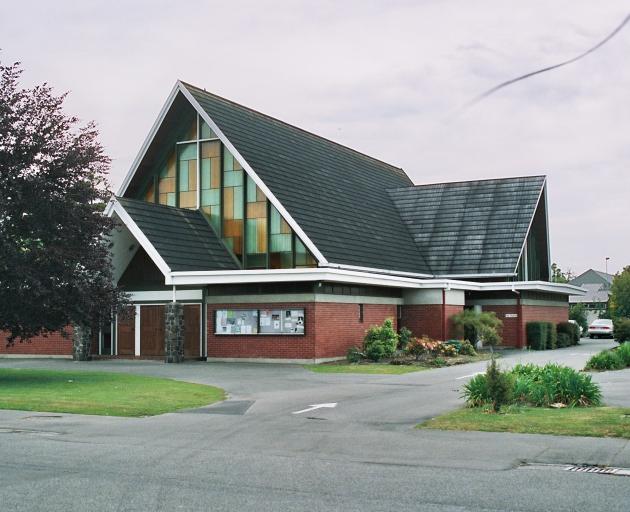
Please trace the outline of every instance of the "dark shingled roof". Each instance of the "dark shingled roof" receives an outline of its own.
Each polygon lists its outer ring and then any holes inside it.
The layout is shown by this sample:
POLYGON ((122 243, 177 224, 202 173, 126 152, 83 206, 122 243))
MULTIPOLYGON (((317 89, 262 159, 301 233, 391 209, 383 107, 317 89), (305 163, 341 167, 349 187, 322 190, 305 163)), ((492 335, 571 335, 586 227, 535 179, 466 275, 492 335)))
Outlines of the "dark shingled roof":
POLYGON ((196 210, 191 210, 160 205, 139 200, 117 197, 118 201, 138 226, 167 264, 173 271, 235 270, 239 267, 200 212, 196 210))
POLYGON ((385 189, 411 186, 411 181, 402 170, 338 144, 184 83, 196 100, 265 183, 328 261, 334 263, 418 273, 429 273, 430 269, 421 256, 385 189))
POLYGON ((393 189, 389 193, 422 255, 436 275, 463 274, 514 273, 524 241, 545 181, 545 176, 524 177, 424 185, 393 189))

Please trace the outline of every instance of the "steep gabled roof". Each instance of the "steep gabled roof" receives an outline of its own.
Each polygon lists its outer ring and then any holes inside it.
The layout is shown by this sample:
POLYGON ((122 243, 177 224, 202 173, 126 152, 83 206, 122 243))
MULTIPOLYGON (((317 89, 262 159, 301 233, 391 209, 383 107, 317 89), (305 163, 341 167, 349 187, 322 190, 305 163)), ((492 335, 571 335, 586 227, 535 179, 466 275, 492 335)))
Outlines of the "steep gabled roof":
POLYGON ((429 270, 385 189, 408 186, 412 183, 402 170, 353 150, 187 84, 182 84, 292 217, 329 263, 426 274, 429 270))
POLYGON ((545 176, 526 177, 423 185, 393 189, 388 192, 424 259, 435 275, 510 274, 514 273, 545 182, 545 176))
POLYGON ((240 269, 237 264, 199 211, 160 205, 139 200, 117 197, 116 199, 129 215, 172 271, 234 270, 240 269))
POLYGON ((568 282, 577 286, 582 286, 588 284, 600 284, 609 287, 612 283, 614 276, 601 271, 598 271, 594 269, 589 269, 573 279, 568 282))

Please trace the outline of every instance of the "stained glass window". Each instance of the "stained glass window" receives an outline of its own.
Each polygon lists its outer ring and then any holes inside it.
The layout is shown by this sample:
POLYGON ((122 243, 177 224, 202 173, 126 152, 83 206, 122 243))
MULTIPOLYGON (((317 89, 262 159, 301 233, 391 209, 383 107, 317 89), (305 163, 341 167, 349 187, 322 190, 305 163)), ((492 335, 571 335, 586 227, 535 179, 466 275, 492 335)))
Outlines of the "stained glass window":
POLYGON ((178 145, 179 175, 179 207, 184 208, 197 208, 197 144, 195 143, 186 144, 178 145))
POLYGON ((274 269, 281 268, 293 268, 292 238, 292 231, 289 225, 280 214, 273 204, 270 208, 270 268, 274 269))
POLYGON ((219 232, 221 223, 220 217, 221 213, 221 144, 219 141, 201 142, 201 159, 200 163, 201 183, 201 210, 208 216, 213 227, 219 232))
POLYGON ((247 268, 266 268, 267 264, 267 201, 264 194, 251 177, 247 176, 246 221, 246 260, 247 268))
POLYGON ((237 257, 242 260, 243 248, 243 237, 244 203, 243 199, 244 187, 244 171, 236 159, 224 147, 223 156, 223 227, 222 234, 225 242, 232 250, 237 257))
POLYGON ((176 188, 175 184, 176 174, 176 156, 174 150, 160 170, 158 181, 159 199, 160 204, 172 206, 176 206, 176 198, 175 194, 176 188))
POLYGON ((200 122, 200 139, 213 139, 218 137, 216 135, 210 127, 205 121, 201 119, 200 122))

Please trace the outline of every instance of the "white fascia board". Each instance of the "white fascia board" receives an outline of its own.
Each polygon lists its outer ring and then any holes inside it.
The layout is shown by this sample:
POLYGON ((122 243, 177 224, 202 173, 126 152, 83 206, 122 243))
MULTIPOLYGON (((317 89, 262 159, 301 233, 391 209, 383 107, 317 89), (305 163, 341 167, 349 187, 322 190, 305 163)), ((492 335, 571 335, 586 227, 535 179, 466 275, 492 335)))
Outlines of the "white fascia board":
POLYGON ((431 274, 413 273, 400 271, 388 270, 369 267, 355 266, 354 265, 338 264, 329 262, 323 265, 319 265, 322 267, 331 268, 335 268, 347 270, 353 270, 380 274, 402 276, 406 277, 423 278, 430 278, 435 277, 431 274))
POLYGON ((327 260, 301 228, 271 191, 229 140, 217 125, 210 117, 184 85, 179 80, 177 83, 178 88, 214 132, 224 145, 237 160, 243 168, 279 212, 292 229, 317 260, 320 266, 328 264, 327 260))
POLYGON ((516 273, 489 273, 483 274, 440 274, 435 276, 436 278, 449 279, 460 279, 483 278, 506 277, 513 277, 516 273))
MULTIPOLYGON (((167 303, 173 301, 173 292, 170 290, 160 290, 156 291, 136 291, 128 292, 131 302, 148 302, 161 301, 167 303)), ((201 301, 203 297, 202 290, 176 290, 176 301, 192 301, 194 300, 201 301)))
POLYGON ((129 184, 146 153, 156 134, 171 106, 177 94, 180 90, 180 83, 178 81, 171 91, 165 103, 160 111, 156 120, 153 125, 133 163, 123 181, 117 193, 118 196, 122 196, 126 191, 129 184))
POLYGON ((117 215, 134 237, 143 248, 165 277, 168 277, 171 271, 170 267, 169 267, 161 256, 130 216, 118 201, 114 200, 112 210, 110 216, 114 213, 117 215))
MULTIPOLYGON (((516 275, 518 271, 518 267, 522 257, 523 257, 523 252, 525 249, 527 241, 533 222, 536 212, 540 203, 541 198, 545 191, 547 180, 546 176, 543 183, 543 184, 539 193, 535 208, 529 223, 519 255, 513 275, 516 275)), ((549 232, 548 227, 548 211, 547 208, 545 212, 547 219, 547 236, 549 232)), ((548 256, 550 252, 549 241, 548 241, 548 256)))
POLYGON ((587 290, 580 287, 563 283, 556 283, 541 281, 523 281, 519 282, 487 283, 478 283, 481 291, 540 291, 552 293, 556 293, 566 295, 584 295, 587 290))
POLYGON ((411 288, 417 288, 418 280, 414 279, 357 272, 323 268, 311 268, 307 269, 250 270, 220 271, 186 272, 171 272, 166 281, 166 285, 187 285, 210 284, 245 283, 289 282, 323 281, 380 286, 411 288))

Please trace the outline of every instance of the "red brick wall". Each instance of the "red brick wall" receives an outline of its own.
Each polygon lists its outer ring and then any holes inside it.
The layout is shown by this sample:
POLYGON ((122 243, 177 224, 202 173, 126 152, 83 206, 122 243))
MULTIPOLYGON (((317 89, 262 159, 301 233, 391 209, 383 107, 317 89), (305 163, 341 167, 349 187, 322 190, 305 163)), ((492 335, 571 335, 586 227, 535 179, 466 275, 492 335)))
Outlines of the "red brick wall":
MULTIPOLYGON (((442 307, 441 303, 436 305, 402 305, 402 318, 399 325, 409 328, 415 336, 419 336, 426 335, 435 339, 443 340, 442 307)), ((450 318, 457 313, 463 311, 463 306, 453 305, 445 305, 444 309, 447 320, 446 338, 449 339, 455 336, 450 318)))
POLYGON ((397 306, 385 304, 363 304, 363 322, 359 322, 359 305, 355 303, 320 303, 315 304, 316 316, 316 342, 315 349, 317 358, 323 358, 345 356, 349 348, 353 346, 361 347, 366 330, 373 325, 378 325, 388 318, 392 319, 395 328, 397 328, 397 306))
POLYGON ((493 306, 483 305, 483 311, 494 311, 503 322, 502 341, 503 346, 519 347, 519 339, 518 328, 522 329, 520 339, 521 347, 526 346, 526 323, 533 321, 544 321, 556 324, 568 321, 568 306, 542 306, 522 305, 522 318, 505 318, 505 314, 518 314, 518 305, 501 305, 493 306))
POLYGON ((63 337, 60 332, 53 332, 46 336, 40 335, 26 341, 20 342, 16 340, 12 346, 7 347, 7 341, 8 333, 4 332, 0 332, 0 354, 25 355, 72 355, 72 327, 67 327, 67 337, 63 337))
POLYGON ((361 345, 365 332, 370 326, 382 323, 384 319, 391 318, 396 328, 396 305, 384 305, 364 304, 364 322, 359 322, 359 304, 335 303, 284 303, 262 304, 230 304, 208 304, 208 338, 207 357, 232 358, 313 359, 345 356, 349 347, 361 345), (290 309, 293 308, 305 308, 305 335, 283 335, 279 336, 265 335, 214 335, 215 311, 219 309, 290 309))

